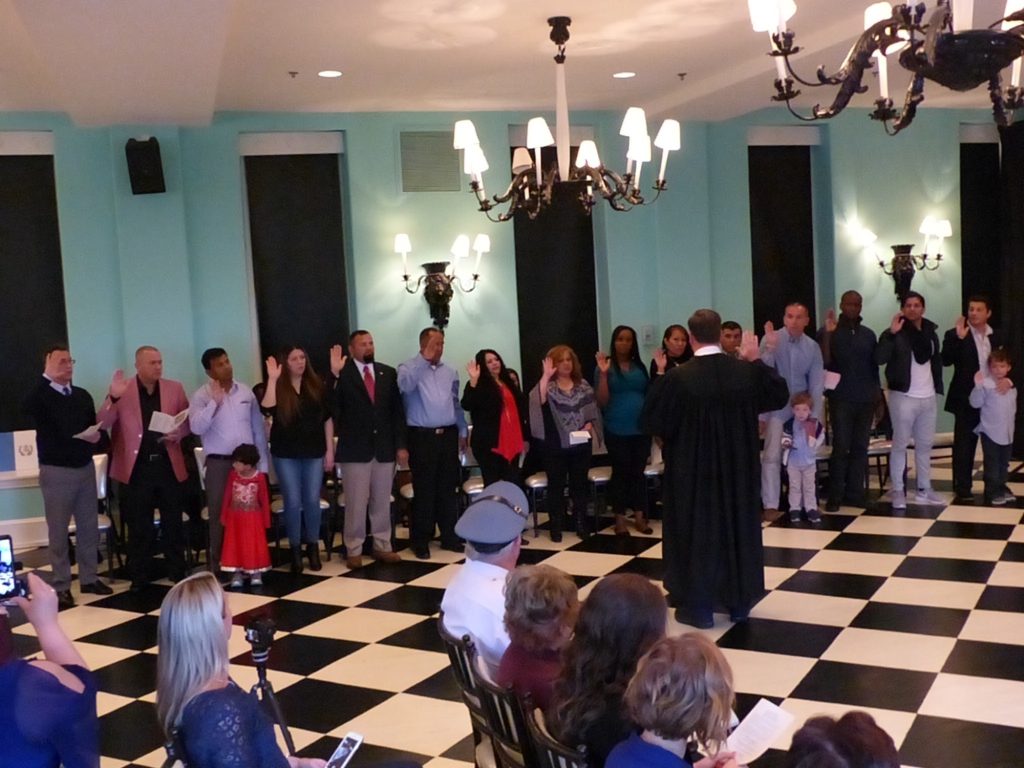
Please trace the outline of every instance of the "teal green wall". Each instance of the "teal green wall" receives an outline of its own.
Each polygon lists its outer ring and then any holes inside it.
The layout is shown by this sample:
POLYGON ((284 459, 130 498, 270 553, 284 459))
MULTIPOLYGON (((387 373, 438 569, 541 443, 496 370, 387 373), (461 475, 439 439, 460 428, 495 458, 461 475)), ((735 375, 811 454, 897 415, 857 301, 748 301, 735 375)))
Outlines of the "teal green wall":
MULTIPOLYGON (((422 296, 410 296, 402 288, 400 258, 391 251, 394 233, 404 231, 412 238, 411 264, 444 259, 456 234, 489 233, 493 252, 484 256, 481 281, 473 294, 455 294, 445 358, 460 369, 481 345, 501 349, 510 365, 520 367, 512 225, 491 223, 477 210, 465 181, 461 192, 405 193, 401 191, 399 137, 401 130, 448 129, 456 118, 473 117, 492 168, 483 177, 492 195, 508 173, 508 125, 525 123, 530 115, 514 113, 251 114, 223 113, 206 127, 149 126, 75 127, 61 114, 0 114, 0 130, 52 130, 70 339, 77 360, 76 381, 101 398, 113 368, 131 368, 131 353, 140 343, 156 344, 164 353, 166 374, 194 389, 203 379, 198 357, 207 346, 225 346, 231 353, 240 379, 254 381, 260 374, 246 240, 245 196, 238 138, 247 132, 342 131, 351 324, 374 332, 379 359, 396 364, 416 352, 416 334, 430 322, 422 296), (159 138, 167 187, 166 194, 135 196, 130 192, 123 147, 128 138, 149 135, 159 138)), ((698 306, 711 305, 748 326, 752 320, 746 141, 750 125, 793 125, 787 113, 771 109, 717 124, 684 124, 683 149, 668 162, 668 189, 657 203, 623 215, 599 206, 594 214, 599 333, 603 345, 615 323, 654 327, 656 336, 670 322, 681 322, 698 306)), ((928 297, 928 315, 947 328, 959 310, 959 123, 988 121, 986 113, 922 109, 909 131, 891 140, 859 109, 848 113, 822 126, 822 144, 813 150, 818 306, 831 307, 842 290, 855 287, 865 295, 865 321, 880 331, 895 310, 891 282, 872 259, 852 247, 844 224, 853 217, 878 234, 880 244, 921 240, 916 227, 926 214, 952 219, 954 232, 939 272, 920 274, 913 285, 928 297)), ((625 140, 617 134, 619 115, 579 112, 573 123, 592 126, 607 164, 623 166, 625 140)), ((0 503, 0 520, 38 514, 38 505, 24 493, 5 492, 0 503)), ((658 156, 643 171, 648 189, 657 172, 658 156)), ((572 275, 550 275, 555 288, 572 275)))

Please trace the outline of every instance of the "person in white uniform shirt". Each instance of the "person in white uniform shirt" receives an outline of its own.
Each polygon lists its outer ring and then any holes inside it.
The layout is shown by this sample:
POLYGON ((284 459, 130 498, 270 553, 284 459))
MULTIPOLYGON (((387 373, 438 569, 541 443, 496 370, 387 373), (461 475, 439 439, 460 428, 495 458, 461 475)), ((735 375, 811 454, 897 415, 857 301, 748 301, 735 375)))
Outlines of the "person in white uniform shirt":
POLYGON ((508 573, 514 569, 520 552, 520 536, 528 520, 529 508, 525 495, 519 487, 507 481, 500 481, 485 487, 478 498, 467 509, 455 527, 455 533, 466 541, 466 561, 445 590, 441 604, 445 628, 456 637, 471 636, 492 678, 510 641, 504 623, 505 604, 504 589, 508 573))

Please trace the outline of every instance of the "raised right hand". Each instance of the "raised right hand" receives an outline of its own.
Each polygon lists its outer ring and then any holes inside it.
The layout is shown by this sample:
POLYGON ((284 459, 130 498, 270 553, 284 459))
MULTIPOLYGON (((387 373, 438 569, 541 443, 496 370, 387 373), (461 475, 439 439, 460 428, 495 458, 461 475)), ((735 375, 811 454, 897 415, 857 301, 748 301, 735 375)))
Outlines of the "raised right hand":
POLYGON ((757 337, 755 331, 742 331, 741 342, 739 349, 739 356, 744 360, 751 362, 758 360, 760 356, 760 351, 757 337))
POLYGON ((965 339, 969 331, 966 319, 962 314, 956 319, 955 328, 958 338, 965 339))
POLYGON ((274 356, 267 357, 265 363, 269 381, 275 381, 279 379, 282 371, 282 367, 274 356))
POLYGON ((223 401, 227 392, 218 380, 211 380, 209 384, 209 389, 211 398, 216 404, 220 405, 223 401))
POLYGON ((830 333, 835 332, 837 325, 835 309, 831 308, 826 312, 825 325, 825 330, 830 333))
POLYGON ((339 376, 348 358, 343 353, 341 345, 336 345, 331 346, 330 353, 330 366, 332 374, 336 377, 339 376))
POLYGON ((611 363, 611 359, 604 352, 600 350, 596 352, 595 357, 599 371, 604 374, 607 374, 610 369, 611 363))
POLYGON ((556 366, 550 357, 545 357, 542 361, 542 379, 546 381, 551 379, 554 375, 556 371, 556 366))
POLYGON ((776 330, 772 321, 767 321, 764 326, 764 337, 766 349, 770 350, 774 350, 778 342, 778 331, 776 330))
POLYGON ((466 365, 466 370, 470 380, 470 384, 475 386, 480 376, 480 367, 475 359, 469 361, 466 365))
POLYGON ((655 363, 657 373, 661 374, 665 372, 667 364, 667 357, 664 349, 658 346, 653 353, 653 359, 655 363))
POLYGON ((108 391, 111 398, 116 399, 124 395, 128 388, 130 380, 126 379, 122 369, 117 369, 113 374, 108 391))
POLYGON ((899 333, 903 326, 905 319, 901 311, 894 315, 890 325, 890 332, 895 335, 895 334, 899 333))

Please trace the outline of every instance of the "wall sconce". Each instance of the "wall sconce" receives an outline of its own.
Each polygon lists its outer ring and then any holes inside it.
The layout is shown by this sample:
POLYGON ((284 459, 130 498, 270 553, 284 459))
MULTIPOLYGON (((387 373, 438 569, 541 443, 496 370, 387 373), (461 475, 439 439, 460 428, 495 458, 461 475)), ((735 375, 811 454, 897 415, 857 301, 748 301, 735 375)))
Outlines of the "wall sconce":
POLYGON ((894 254, 888 265, 880 258, 878 263, 883 272, 893 277, 895 293, 901 304, 909 290, 915 273, 922 270, 935 271, 940 265, 942 257, 940 251, 943 239, 952 235, 950 220, 938 220, 928 215, 922 222, 919 232, 925 235, 924 254, 912 254, 913 244, 897 244, 891 246, 894 254))
POLYGON ((423 287, 424 298, 428 305, 430 315, 435 326, 442 329, 448 324, 451 300, 456 286, 464 293, 473 292, 479 280, 482 254, 490 251, 490 237, 485 234, 477 234, 472 243, 472 250, 476 255, 468 288, 458 274, 462 260, 468 261, 471 247, 469 237, 461 234, 455 240, 451 249, 452 261, 440 261, 421 264, 425 274, 414 281, 409 273, 408 256, 412 249, 409 236, 403 233, 395 236, 394 251, 402 256, 403 276, 406 292, 415 294, 423 287))

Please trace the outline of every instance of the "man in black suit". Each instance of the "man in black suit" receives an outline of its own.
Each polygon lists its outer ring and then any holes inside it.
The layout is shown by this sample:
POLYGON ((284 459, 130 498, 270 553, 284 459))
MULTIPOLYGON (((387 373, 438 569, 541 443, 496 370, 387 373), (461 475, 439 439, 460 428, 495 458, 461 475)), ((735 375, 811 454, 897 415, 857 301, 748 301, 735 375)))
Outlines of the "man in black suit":
POLYGON ((366 518, 368 509, 374 546, 372 557, 385 563, 401 560, 391 547, 390 497, 396 461, 407 466, 405 414, 394 368, 375 362, 373 338, 367 330, 356 330, 349 336, 348 357, 343 356, 340 344, 331 349, 331 369, 334 376, 334 411, 338 440, 335 461, 340 464, 345 494, 344 539, 347 551, 347 566, 354 570, 362 565, 361 553, 366 535, 366 518))
MULTIPOLYGON (((980 370, 987 371, 988 358, 992 350, 1004 344, 1002 333, 993 329, 987 324, 992 312, 989 298, 980 294, 969 297, 966 318, 960 315, 954 327, 945 333, 941 353, 943 365, 954 369, 944 409, 954 415, 953 478, 955 501, 964 502, 973 501, 972 482, 977 439, 974 429, 979 425, 980 411, 969 404, 969 395, 974 386, 974 374, 980 370)), ((1007 379, 1004 386, 1008 389, 1013 384, 1007 379)))

